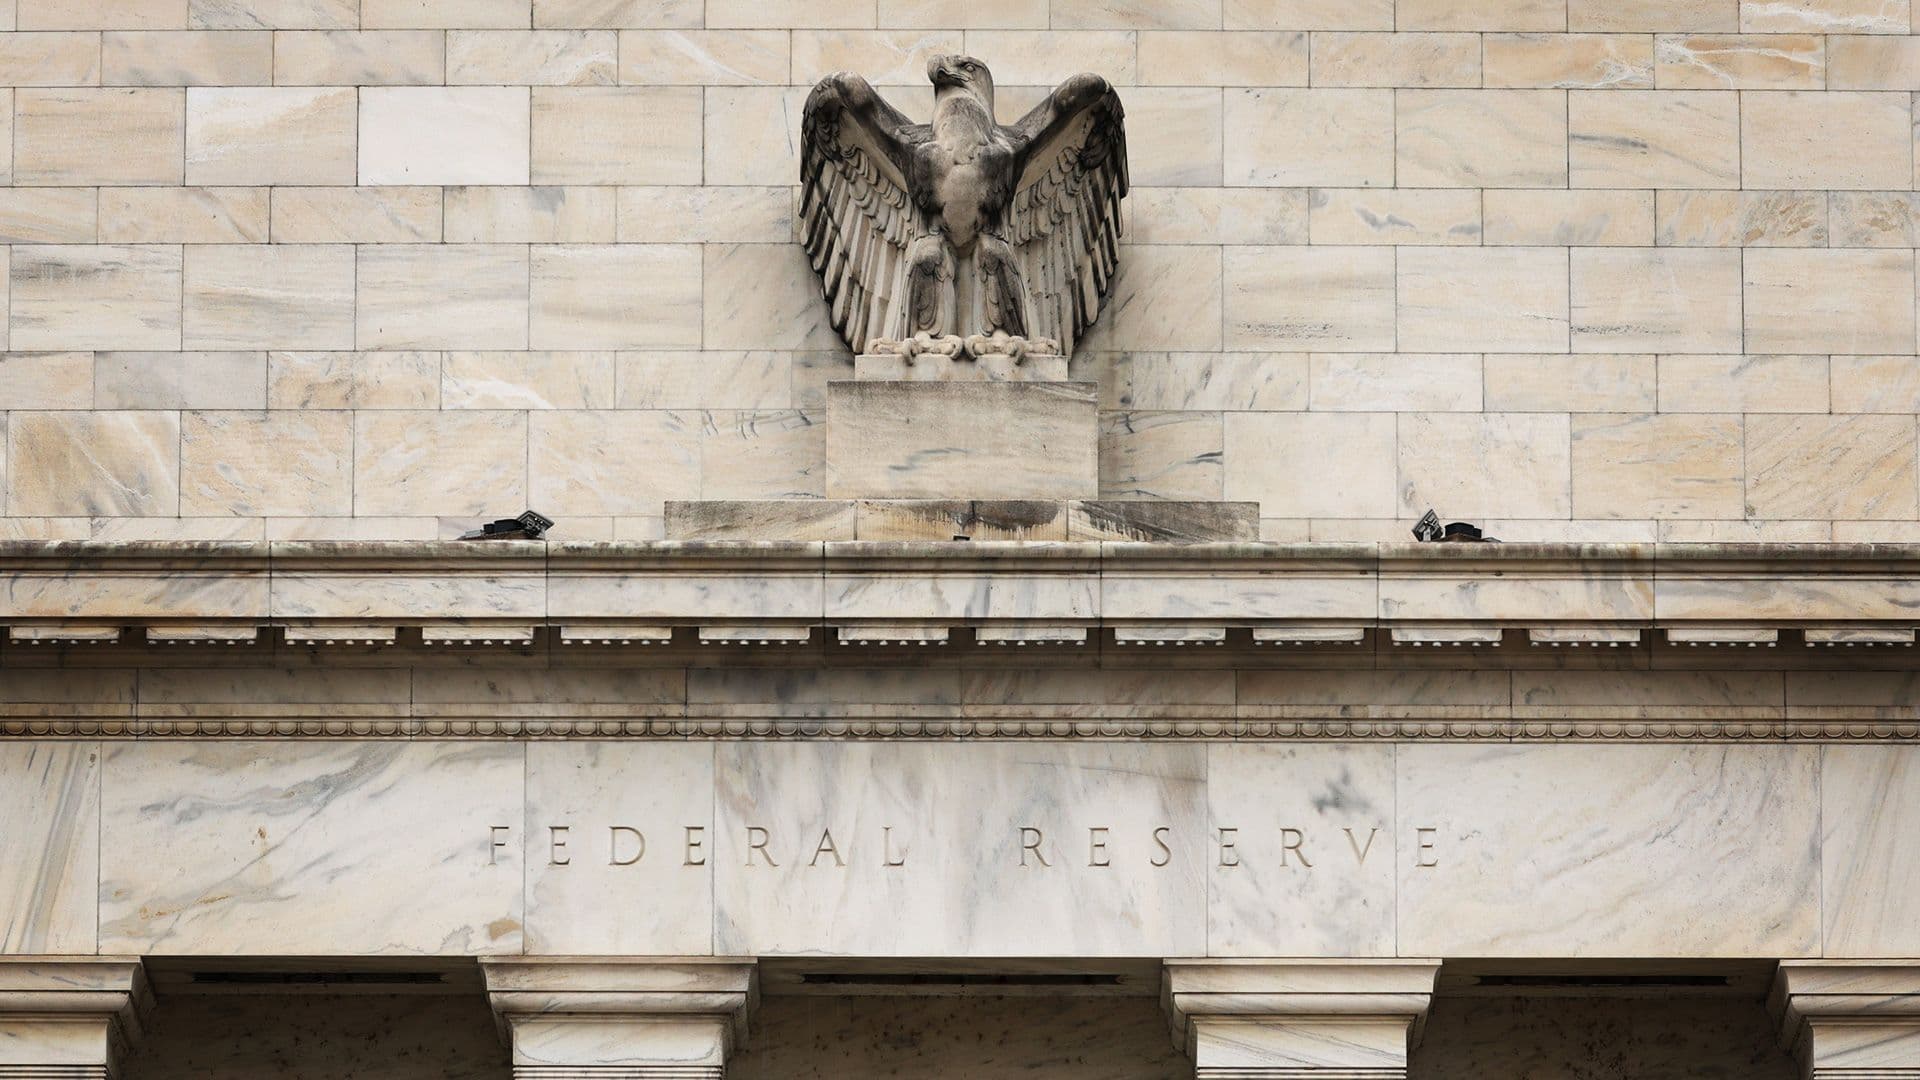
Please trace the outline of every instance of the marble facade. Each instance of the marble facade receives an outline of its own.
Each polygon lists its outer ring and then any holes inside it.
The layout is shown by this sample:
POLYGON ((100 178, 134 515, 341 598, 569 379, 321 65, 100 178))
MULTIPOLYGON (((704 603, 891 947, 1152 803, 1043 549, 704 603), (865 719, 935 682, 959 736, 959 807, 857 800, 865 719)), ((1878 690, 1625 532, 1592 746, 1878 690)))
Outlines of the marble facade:
POLYGON ((0 1080, 725 1080, 1176 1080, 1920 1080, 1920 338, 1920 23, 1906 0, 0 0, 0 1080), (1110 302, 1067 357, 850 355, 802 243, 799 122, 810 86, 848 69, 924 120, 928 58, 956 52, 991 64, 1006 122, 1078 70, 1103 74, 1124 101, 1131 187, 1110 302), (454 543, 453 536, 531 505, 559 522, 544 540, 454 543), (1406 543, 1426 508, 1483 524, 1503 545, 1406 543))
POLYGON ((152 1076, 339 1067, 401 1075, 425 1053, 453 1076, 623 1077, 982 1075, 1443 1078, 1565 1068, 1586 1076, 1908 1076, 1920 1069, 1920 977, 1913 965, 1915 688, 1907 598, 1916 553, 1901 547, 1179 544, 1016 541, 176 545, 14 544, 0 550, 9 589, 1 647, 0 1076, 152 1076), (233 1033, 256 1018, 276 1031, 242 1047, 233 1033), (334 1014, 301 1012, 327 995, 348 995, 334 1014))

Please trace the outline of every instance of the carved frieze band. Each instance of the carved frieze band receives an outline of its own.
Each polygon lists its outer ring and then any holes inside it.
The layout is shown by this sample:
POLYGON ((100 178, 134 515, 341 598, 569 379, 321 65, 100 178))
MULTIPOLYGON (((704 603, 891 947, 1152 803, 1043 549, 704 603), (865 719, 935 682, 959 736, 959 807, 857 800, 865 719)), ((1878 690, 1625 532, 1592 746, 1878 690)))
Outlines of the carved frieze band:
POLYGON ((613 1065, 557 1066, 520 1065, 513 1068, 513 1080, 723 1080, 725 1070, 721 1067, 668 1065, 613 1065))
POLYGON ((1838 722, 1782 720, 1691 722, 1487 722, 1399 720, 1360 721, 1155 721, 941 720, 911 721, 790 720, 766 721, 663 719, 648 720, 526 719, 423 720, 404 718, 377 720, 225 718, 140 720, 121 717, 0 719, 0 736, 46 738, 140 738, 177 737, 466 739, 470 738, 593 739, 900 740, 984 739, 1202 741, 1671 742, 1747 742, 1780 741, 1899 743, 1920 741, 1920 722, 1838 722))

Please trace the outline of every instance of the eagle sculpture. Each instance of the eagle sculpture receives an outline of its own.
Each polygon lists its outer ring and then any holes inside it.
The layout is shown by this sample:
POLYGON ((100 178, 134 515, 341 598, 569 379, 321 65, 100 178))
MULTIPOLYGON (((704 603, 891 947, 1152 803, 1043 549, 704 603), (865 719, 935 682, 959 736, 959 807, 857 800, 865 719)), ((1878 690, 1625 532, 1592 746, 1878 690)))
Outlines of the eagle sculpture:
POLYGON ((995 122, 993 80, 985 63, 970 57, 944 54, 930 61, 928 75, 935 88, 932 124, 917 124, 881 98, 863 77, 845 72, 823 78, 806 101, 802 126, 802 242, 822 282, 833 325, 855 353, 975 355, 1069 354, 1100 311, 1115 273, 1128 175, 1121 100, 1106 80, 1090 73, 1072 77, 1011 127, 995 122))

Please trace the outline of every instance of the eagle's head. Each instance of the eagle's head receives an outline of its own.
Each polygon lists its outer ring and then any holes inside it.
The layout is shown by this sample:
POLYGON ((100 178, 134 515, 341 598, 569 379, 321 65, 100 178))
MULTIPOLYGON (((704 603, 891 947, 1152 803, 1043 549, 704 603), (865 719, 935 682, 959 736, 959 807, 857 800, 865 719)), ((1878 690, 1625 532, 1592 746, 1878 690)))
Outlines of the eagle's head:
POLYGON ((937 96, 947 88, 963 89, 981 102, 991 116, 994 102, 994 86, 991 74, 985 63, 975 58, 956 54, 935 55, 929 62, 928 77, 935 87, 937 96))

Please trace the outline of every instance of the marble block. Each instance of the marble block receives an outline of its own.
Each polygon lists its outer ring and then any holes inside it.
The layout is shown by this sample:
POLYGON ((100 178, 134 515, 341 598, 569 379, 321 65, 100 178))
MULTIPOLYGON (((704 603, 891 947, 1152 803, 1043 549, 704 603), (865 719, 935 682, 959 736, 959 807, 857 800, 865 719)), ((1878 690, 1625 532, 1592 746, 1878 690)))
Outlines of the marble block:
POLYGON ((548 551, 576 556, 573 567, 552 567, 547 574, 547 616, 551 619, 599 619, 647 622, 657 619, 677 620, 695 612, 706 618, 775 621, 818 620, 822 611, 821 546, 819 542, 759 542, 744 553, 754 563, 752 572, 740 573, 738 548, 730 559, 722 546, 694 542, 628 546, 585 542, 548 546, 548 551), (718 550, 716 558, 704 559, 701 554, 718 550))
MULTIPOLYGON (((1103 568, 1099 580, 1101 616, 1111 621, 1185 619, 1263 619, 1323 622, 1370 621, 1378 616, 1380 586, 1373 572, 1373 545, 1319 545, 1297 549, 1282 546, 1217 544, 1159 548, 1153 561, 1116 560, 1103 568), (1219 562, 1236 557, 1257 557, 1260 561, 1241 565, 1245 571, 1225 575, 1219 562)), ((1109 552, 1135 554, 1124 547, 1109 552)))
POLYGON ((716 948, 724 954, 751 955, 1008 957, 1194 955, 1204 950, 1205 760, 1202 747, 1125 744, 988 744, 726 743, 716 750, 716 948))
POLYGON ((1088 383, 925 382, 831 382, 828 387, 827 496, 833 498, 1091 499, 1099 494, 1095 385, 1088 383))
POLYGON ((99 849, 100 745, 88 742, 0 742, 0 870, 0 954, 92 954, 96 946, 95 919, 99 849))
POLYGON ((1250 542, 1259 540, 1259 504, 1255 502, 1229 502, 1143 499, 1125 500, 1079 500, 1068 504, 1067 539, 1075 541, 1170 542, 1250 542))
POLYGON ((1162 997, 1170 1012, 1175 1038, 1195 1061, 1198 1077, 1345 1077, 1405 1080, 1412 1032, 1428 1009, 1439 964, 1436 960, 1168 961, 1162 997))
POLYGON ((1811 1080, 1907 1080, 1920 1074, 1920 964, 1910 959, 1784 961, 1778 970, 1770 1003, 1781 1016, 1781 1042, 1793 1051, 1811 1080))
POLYGON ((1655 581, 1651 562, 1634 549, 1596 545, 1566 548, 1568 563, 1540 565, 1489 564, 1476 562, 1474 545, 1444 546, 1439 557, 1421 544, 1382 544, 1382 566, 1379 581, 1379 617, 1404 621, 1423 620, 1604 619, 1626 621, 1650 619, 1654 614, 1655 581))
POLYGON ((1818 954, 1820 893, 1818 749, 1792 746, 1421 746, 1398 749, 1399 949, 1404 954, 1452 956, 1669 957, 1798 957, 1818 954))
POLYGON ((600 1017, 585 1022, 573 1017, 526 1016, 509 1019, 513 1047, 512 1060, 516 1077, 630 1077, 636 1080, 722 1080, 729 1044, 724 1022, 717 1018, 675 1019, 600 1017))
POLYGON ((0 618, 115 621, 132 618, 209 619, 260 617, 268 612, 268 576, 249 544, 205 542, 155 552, 149 557, 88 559, 82 554, 79 565, 46 565, 31 552, 0 556, 0 571, 6 574, 6 588, 0 595, 0 618))
POLYGON ((518 953, 522 947, 523 747, 496 743, 236 742, 118 743, 104 751, 101 835, 100 936, 105 949, 132 954, 322 955, 518 953))
POLYGON ((575 961, 499 960, 482 965, 490 999, 502 1026, 510 1037, 514 1072, 517 1077, 630 1077, 639 1080, 721 1080, 730 1049, 746 1035, 747 1014, 757 1000, 756 972, 753 964, 723 960, 649 961, 610 957, 575 961))
POLYGON ((0 960, 0 1076, 13 1080, 88 1080, 121 1076, 118 1067, 128 1046, 140 1036, 143 1016, 153 1003, 139 958, 82 956, 0 960))
POLYGON ((828 567, 823 586, 823 613, 828 620, 907 622, 950 620, 962 623, 1020 621, 1089 622, 1099 614, 1097 544, 1027 544, 977 544, 957 552, 950 544, 902 544, 898 547, 928 556, 927 574, 904 574, 885 564, 863 558, 889 545, 864 543, 827 545, 828 567))
POLYGON ((694 852, 711 842, 713 818, 713 749, 711 744, 653 744, 637 742, 532 743, 527 750, 527 811, 530 850, 526 874, 526 932, 528 953, 568 955, 699 955, 712 951, 712 872, 694 852))
POLYGON ((1831 957, 1920 956, 1920 918, 1915 917, 1916 897, 1920 897, 1920 833, 1912 827, 1920 808, 1920 748, 1909 746, 1832 746, 1824 748, 1821 780, 1824 955, 1831 957))
POLYGON ((400 610, 420 610, 420 605, 442 618, 466 618, 539 619, 544 613, 545 583, 539 572, 457 575, 444 572, 406 572, 398 568, 380 568, 361 573, 289 572, 274 577, 273 617, 295 620, 338 618, 375 619, 394 617, 400 610))
POLYGON ((1207 810, 1218 847, 1208 866, 1208 954, 1227 956, 1392 956, 1395 949, 1394 879, 1398 847, 1414 839, 1395 834, 1394 748, 1384 745, 1209 746, 1207 810))
POLYGON ((1066 504, 1056 501, 1034 500, 861 500, 856 503, 855 538, 861 540, 951 540, 962 537, 972 540, 1067 540, 1066 504))
POLYGON ((848 500, 775 499, 771 500, 665 500, 665 537, 670 540, 703 541, 734 541, 764 539, 819 541, 855 539, 855 504, 848 500))

